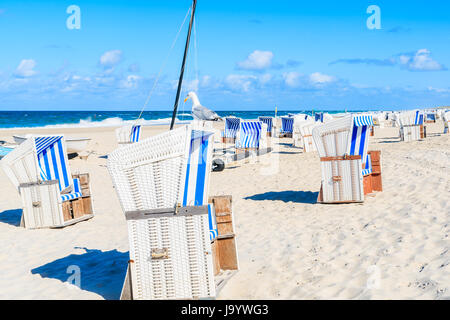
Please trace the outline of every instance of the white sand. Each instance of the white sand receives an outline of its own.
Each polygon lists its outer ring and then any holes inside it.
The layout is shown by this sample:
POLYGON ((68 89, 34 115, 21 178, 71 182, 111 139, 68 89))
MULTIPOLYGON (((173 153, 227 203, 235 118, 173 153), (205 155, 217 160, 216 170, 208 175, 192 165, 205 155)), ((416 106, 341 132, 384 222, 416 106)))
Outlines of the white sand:
MULTIPOLYGON (((363 204, 323 205, 315 203, 320 185, 319 159, 315 153, 303 154, 301 149, 286 146, 292 139, 283 139, 274 142, 274 153, 259 157, 259 162, 241 161, 221 172, 212 174, 210 195, 232 194, 241 270, 223 288, 218 298, 227 299, 421 299, 450 298, 450 201, 450 135, 439 135, 443 130, 442 123, 427 125, 428 138, 418 142, 398 142, 398 128, 378 129, 375 137, 370 138, 370 150, 382 150, 383 192, 367 198, 363 204)), ((115 299, 119 297, 128 258, 128 240, 126 223, 108 173, 104 156, 117 146, 112 127, 92 129, 0 130, 0 140, 12 141, 12 133, 30 132, 65 133, 70 136, 87 136, 93 139, 89 148, 93 153, 85 160, 76 159, 70 160, 72 171, 90 172, 94 199, 95 217, 91 220, 61 229, 26 230, 18 226, 21 213, 21 203, 17 192, 0 169, 0 299, 115 299), (65 282, 72 275, 66 272, 70 265, 79 265, 81 272, 81 290, 65 282)), ((167 129, 164 127, 144 127, 143 138, 167 129)))

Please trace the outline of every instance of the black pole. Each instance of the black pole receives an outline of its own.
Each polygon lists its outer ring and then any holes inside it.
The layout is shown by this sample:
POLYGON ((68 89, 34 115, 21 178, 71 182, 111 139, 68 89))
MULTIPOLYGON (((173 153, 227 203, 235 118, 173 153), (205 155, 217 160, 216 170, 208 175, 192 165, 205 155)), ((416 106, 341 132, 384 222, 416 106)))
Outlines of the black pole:
POLYGON ((188 51, 190 39, 191 32, 196 6, 197 0, 193 0, 191 17, 190 20, 188 33, 185 48, 184 55, 182 63, 180 75, 174 107, 171 123, 170 128, 170 130, 172 130, 174 125, 180 96, 183 78, 185 66, 186 59, 188 51))

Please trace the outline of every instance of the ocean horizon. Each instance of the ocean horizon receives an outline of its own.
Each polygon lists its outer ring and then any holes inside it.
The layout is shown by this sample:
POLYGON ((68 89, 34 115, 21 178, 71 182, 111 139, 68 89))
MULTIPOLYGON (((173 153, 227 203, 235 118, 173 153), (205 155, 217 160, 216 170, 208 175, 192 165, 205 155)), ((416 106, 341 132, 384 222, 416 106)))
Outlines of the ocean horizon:
MULTIPOLYGON (((0 129, 29 128, 74 128, 78 127, 82 128, 91 127, 109 127, 120 126, 128 123, 132 123, 139 117, 140 111, 83 111, 75 110, 73 111, 0 111, 0 129)), ((172 111, 144 111, 141 117, 145 126, 162 125, 166 125, 170 123, 172 115, 172 111)), ((247 111, 233 111, 216 111, 221 117, 234 116, 249 120, 258 118, 258 116, 274 116, 276 112, 267 110, 247 111)), ((327 112, 331 114, 342 113, 347 112, 344 110, 329 110, 325 111, 317 110, 279 110, 276 116, 285 116, 291 113, 305 113, 310 115, 314 112, 327 112)), ((181 111, 177 116, 176 123, 187 123, 193 119, 189 111, 181 111)), ((369 110, 351 110, 351 112, 365 112, 369 110)))

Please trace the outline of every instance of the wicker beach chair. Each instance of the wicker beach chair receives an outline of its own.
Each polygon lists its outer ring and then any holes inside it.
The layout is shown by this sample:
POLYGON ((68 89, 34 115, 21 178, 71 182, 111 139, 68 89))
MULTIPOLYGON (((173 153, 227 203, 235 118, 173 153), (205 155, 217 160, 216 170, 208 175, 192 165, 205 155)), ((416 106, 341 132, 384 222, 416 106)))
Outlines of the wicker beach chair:
POLYGON ((368 153, 368 147, 369 127, 373 125, 373 120, 371 116, 363 115, 350 115, 345 117, 314 128, 312 134, 321 160, 322 182, 318 202, 325 203, 364 202, 364 195, 373 191, 381 191, 381 170, 379 152, 374 152, 374 161, 368 153), (375 162, 376 168, 376 170, 371 169, 375 162), (371 174, 375 173, 375 179, 371 174))
POLYGON ((281 126, 279 134, 279 137, 292 137, 293 131, 294 117, 281 117, 281 126))
POLYGON ((322 123, 321 122, 317 122, 307 121, 308 122, 303 122, 299 124, 298 128, 302 142, 303 146, 303 151, 306 152, 313 152, 317 150, 317 149, 314 142, 312 134, 312 130, 316 127, 322 125, 322 123))
POLYGON ((273 117, 263 116, 259 116, 258 119, 258 121, 260 121, 266 124, 267 126, 267 136, 272 136, 273 122, 273 117))
POLYGON ((241 119, 240 118, 232 117, 226 117, 225 120, 225 125, 224 129, 221 134, 223 144, 224 143, 235 143, 236 135, 239 130, 239 127, 241 119))
POLYGON ((260 121, 250 121, 244 120, 240 122, 239 130, 236 136, 236 140, 235 147, 238 150, 256 150, 268 147, 267 146, 267 135, 263 133, 267 131, 267 124, 260 121))
POLYGON ((89 179, 89 174, 72 175, 69 167, 64 136, 59 134, 58 136, 31 136, 1 160, 2 167, 9 178, 21 195, 23 208, 22 225, 28 228, 62 227, 94 217, 90 194, 89 179))
POLYGON ((122 299, 186 299, 214 297, 216 293, 213 255, 211 241, 219 237, 215 220, 214 207, 208 204, 209 177, 211 170, 214 137, 213 132, 187 125, 143 140, 137 143, 115 150, 109 155, 107 166, 127 221, 130 247, 130 260, 128 272, 122 293, 122 299))
POLYGON ((400 136, 400 141, 416 141, 425 138, 426 134, 424 124, 424 114, 418 110, 414 111, 409 111, 399 113, 400 132, 399 130, 400 136))

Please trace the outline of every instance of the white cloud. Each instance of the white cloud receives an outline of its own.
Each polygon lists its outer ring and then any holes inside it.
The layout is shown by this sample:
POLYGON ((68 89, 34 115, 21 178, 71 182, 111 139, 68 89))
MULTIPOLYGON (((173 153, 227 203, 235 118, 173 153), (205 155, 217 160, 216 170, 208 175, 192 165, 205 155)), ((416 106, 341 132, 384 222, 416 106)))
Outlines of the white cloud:
POLYGON ((238 66, 240 69, 251 70, 261 70, 266 69, 272 66, 272 60, 274 56, 274 54, 270 51, 264 51, 256 50, 250 54, 244 61, 238 62, 238 66))
POLYGON ((128 75, 125 79, 120 82, 121 87, 124 88, 137 88, 137 86, 140 79, 141 81, 141 77, 136 75, 128 75))
POLYGON ((122 51, 118 50, 112 50, 104 53, 100 58, 100 64, 105 67, 109 67, 107 68, 113 67, 119 63, 121 61, 122 57, 122 51))
POLYGON ((225 82, 228 87, 234 90, 238 90, 246 92, 248 92, 250 89, 255 80, 257 80, 257 77, 250 75, 243 75, 231 74, 226 77, 225 82))
POLYGON ((23 59, 20 63, 18 67, 16 68, 15 75, 19 77, 25 78, 30 77, 36 74, 37 73, 34 69, 36 65, 36 62, 32 59, 23 59))
POLYGON ((410 70, 415 71, 436 71, 446 69, 440 63, 431 58, 431 52, 427 49, 420 49, 413 55, 401 55, 399 59, 401 64, 405 66, 410 70))
POLYGON ((325 75, 327 74, 322 74, 318 72, 314 72, 316 73, 312 73, 309 77, 309 80, 314 84, 324 84, 329 83, 335 81, 335 79, 333 76, 325 75))
POLYGON ((297 72, 293 71, 291 72, 289 72, 283 73, 283 77, 285 84, 289 87, 298 87, 300 84, 300 80, 301 74, 297 72))

